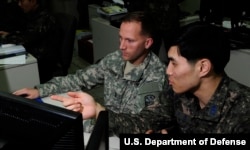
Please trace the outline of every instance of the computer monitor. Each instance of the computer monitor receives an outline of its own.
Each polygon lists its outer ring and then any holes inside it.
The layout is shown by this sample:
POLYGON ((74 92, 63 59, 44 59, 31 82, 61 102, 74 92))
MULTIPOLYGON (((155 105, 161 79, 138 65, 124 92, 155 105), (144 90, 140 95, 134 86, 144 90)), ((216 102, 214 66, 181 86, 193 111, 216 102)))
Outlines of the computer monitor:
POLYGON ((82 117, 81 113, 74 112, 69 110, 44 103, 41 103, 34 100, 30 100, 22 97, 13 95, 13 94, 4 92, 0 92, 0 149, 5 150, 21 149, 48 150, 57 150, 61 149, 66 150, 84 150, 83 126, 82 117))
POLYGON ((99 114, 97 119, 93 130, 91 134, 88 142, 86 148, 86 150, 109 150, 109 135, 108 118, 108 111, 101 111, 99 114))

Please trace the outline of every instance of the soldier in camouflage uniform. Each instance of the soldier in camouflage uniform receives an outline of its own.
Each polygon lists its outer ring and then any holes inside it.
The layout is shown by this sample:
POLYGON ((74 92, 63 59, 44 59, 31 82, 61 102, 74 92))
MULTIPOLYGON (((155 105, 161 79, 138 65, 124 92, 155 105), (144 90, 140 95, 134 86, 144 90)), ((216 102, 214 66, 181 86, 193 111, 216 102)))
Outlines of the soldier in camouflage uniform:
POLYGON ((180 26, 179 19, 180 21, 180 12, 178 2, 179 4, 179 0, 145 0, 144 3, 144 11, 151 13, 154 15, 156 20, 158 24, 158 32, 157 43, 155 44, 156 48, 154 49, 154 53, 159 54, 159 50, 162 43, 163 40, 163 42, 165 47, 164 47, 166 51, 169 49, 170 45, 174 40, 178 34, 180 26))
MULTIPOLYGON (((37 96, 43 97, 55 94, 64 93, 70 91, 79 91, 85 88, 90 89, 100 84, 104 84, 104 105, 106 109, 111 111, 110 116, 110 126, 116 126, 112 129, 130 133, 141 133, 147 131, 145 130, 152 127, 148 123, 149 120, 135 120, 131 121, 123 122, 122 123, 113 121, 112 113, 118 115, 121 113, 126 114, 126 116, 137 114, 141 112, 144 107, 152 107, 147 111, 150 121, 153 113, 158 117, 163 117, 164 114, 158 111, 155 106, 158 102, 155 99, 163 89, 166 78, 165 71, 165 66, 159 59, 150 49, 150 48, 153 43, 152 34, 154 34, 154 23, 152 22, 150 17, 141 12, 134 12, 126 16, 122 22, 120 29, 120 50, 107 55, 96 64, 94 64, 84 69, 78 71, 74 74, 70 74, 64 77, 56 77, 44 84, 37 85, 35 89, 30 89, 24 88, 13 93, 17 95, 28 94, 27 98, 33 99, 39 97, 37 96), (131 124, 138 127, 135 129, 128 128, 131 124)), ((79 110, 67 105, 66 107, 75 111, 79 111, 79 110)), ((86 113, 83 113, 83 117, 86 119, 86 113)))
POLYGON ((222 31, 220 28, 210 25, 203 25, 198 23, 194 23, 185 31, 176 43, 172 46, 168 52, 169 63, 166 71, 169 81, 169 85, 168 89, 164 90, 164 94, 161 101, 170 101, 174 102, 175 115, 178 125, 178 130, 182 133, 212 133, 225 134, 250 133, 250 88, 241 84, 227 76, 224 69, 230 58, 230 49, 228 41, 224 36, 222 31))
POLYGON ((58 57, 59 41, 57 35, 57 30, 55 18, 43 7, 43 0, 19 0, 17 2, 23 13, 18 14, 20 18, 18 18, 20 21, 17 28, 11 30, 5 31, 0 31, 0 44, 7 44, 11 43, 16 44, 20 44, 24 46, 27 52, 31 54, 37 59, 40 79, 41 83, 47 81, 53 77, 53 74, 58 62, 58 57))

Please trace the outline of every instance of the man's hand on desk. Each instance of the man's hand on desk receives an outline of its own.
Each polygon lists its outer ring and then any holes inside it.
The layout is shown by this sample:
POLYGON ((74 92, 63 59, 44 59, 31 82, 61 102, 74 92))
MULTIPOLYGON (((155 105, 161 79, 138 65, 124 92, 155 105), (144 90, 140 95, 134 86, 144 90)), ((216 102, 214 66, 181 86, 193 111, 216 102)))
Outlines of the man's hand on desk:
POLYGON ((62 96, 58 95, 54 95, 50 96, 51 99, 61 101, 63 104, 67 109, 82 113, 84 121, 86 119, 97 118, 100 111, 105 110, 105 108, 95 101, 93 97, 90 95, 86 93, 82 92, 69 92, 67 93, 69 97, 62 96))
POLYGON ((25 88, 18 90, 12 93, 15 95, 20 96, 26 95, 25 96, 25 98, 31 99, 35 99, 39 97, 39 91, 37 89, 31 88, 25 88))

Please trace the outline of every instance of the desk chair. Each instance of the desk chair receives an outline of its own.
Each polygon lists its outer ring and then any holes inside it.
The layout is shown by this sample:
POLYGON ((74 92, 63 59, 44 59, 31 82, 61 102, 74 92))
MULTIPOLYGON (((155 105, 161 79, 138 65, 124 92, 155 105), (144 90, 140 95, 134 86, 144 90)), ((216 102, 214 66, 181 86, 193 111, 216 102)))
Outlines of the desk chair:
POLYGON ((57 23, 58 31, 58 38, 62 38, 60 39, 61 47, 60 45, 59 63, 59 67, 60 69, 56 71, 54 76, 64 76, 68 74, 68 68, 69 68, 72 61, 73 52, 74 48, 74 43, 77 25, 77 21, 76 17, 70 14, 63 13, 59 12, 53 14, 57 23))

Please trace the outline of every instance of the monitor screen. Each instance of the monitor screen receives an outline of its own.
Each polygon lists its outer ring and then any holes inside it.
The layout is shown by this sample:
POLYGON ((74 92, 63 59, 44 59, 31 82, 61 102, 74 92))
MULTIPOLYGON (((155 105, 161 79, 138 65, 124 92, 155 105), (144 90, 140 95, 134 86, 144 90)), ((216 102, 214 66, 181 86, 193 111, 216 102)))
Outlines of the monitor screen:
POLYGON ((56 149, 73 150, 84 150, 83 126, 82 117, 81 113, 74 112, 69 110, 44 103, 41 103, 34 100, 29 100, 25 98, 8 93, 0 92, 0 149, 6 150, 21 149, 47 150, 49 149, 58 150, 56 149))

